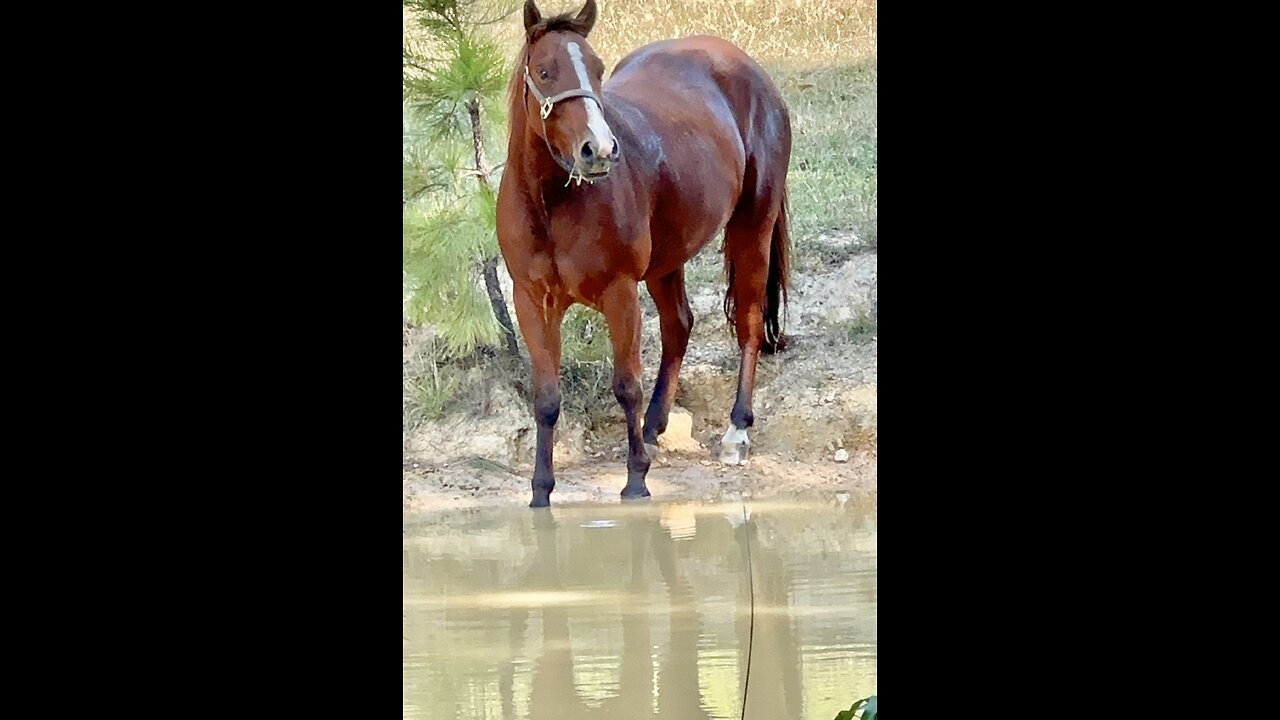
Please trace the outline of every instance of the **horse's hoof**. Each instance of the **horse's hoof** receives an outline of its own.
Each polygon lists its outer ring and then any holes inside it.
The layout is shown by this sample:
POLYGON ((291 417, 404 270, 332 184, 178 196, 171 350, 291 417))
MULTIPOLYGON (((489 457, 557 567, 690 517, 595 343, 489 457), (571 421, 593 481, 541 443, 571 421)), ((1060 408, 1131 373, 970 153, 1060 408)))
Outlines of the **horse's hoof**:
POLYGON ((659 454, 659 447, 655 444, 647 443, 646 441, 645 446, 646 455, 650 461, 656 460, 659 454))
POLYGON ((749 457, 749 445, 745 443, 735 443, 722 446, 719 459, 722 464, 729 465, 738 465, 745 464, 749 457))
POLYGON ((627 500, 639 500, 651 497, 647 487, 642 486, 638 488, 625 487, 621 492, 622 499, 627 500))
POLYGON ((550 507, 549 496, 539 497, 535 496, 528 507, 537 508, 550 507))
POLYGON ((740 428, 730 425, 721 441, 720 462, 726 465, 736 465, 745 464, 748 458, 750 442, 746 428, 740 428))

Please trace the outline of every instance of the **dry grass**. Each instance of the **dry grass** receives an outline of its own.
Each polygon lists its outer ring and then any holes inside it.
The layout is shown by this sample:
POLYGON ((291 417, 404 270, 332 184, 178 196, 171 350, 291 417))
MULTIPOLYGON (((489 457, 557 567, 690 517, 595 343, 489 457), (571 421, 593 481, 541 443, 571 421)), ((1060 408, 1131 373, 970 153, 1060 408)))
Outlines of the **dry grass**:
MULTIPOLYGON (((696 34, 713 34, 732 41, 765 65, 797 62, 811 66, 840 65, 876 58, 876 0, 671 0, 619 2, 600 0, 598 21, 589 41, 610 68, 629 52, 649 42, 696 34)), ((510 38, 509 48, 514 55, 521 38, 521 21, 518 13, 496 28, 510 38)), ((581 2, 545 2, 538 6, 544 16, 579 9, 581 2)))

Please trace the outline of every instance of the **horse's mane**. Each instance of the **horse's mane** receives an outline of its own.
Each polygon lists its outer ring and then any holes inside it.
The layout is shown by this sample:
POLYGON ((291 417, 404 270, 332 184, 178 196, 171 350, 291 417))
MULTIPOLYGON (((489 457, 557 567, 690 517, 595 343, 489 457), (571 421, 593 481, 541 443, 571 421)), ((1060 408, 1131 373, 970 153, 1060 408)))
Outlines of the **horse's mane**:
POLYGON ((558 31, 570 31, 586 37, 590 29, 580 22, 572 11, 544 19, 529 28, 526 34, 526 41, 517 54, 508 87, 509 121, 513 127, 517 117, 523 117, 517 114, 524 106, 524 69, 527 64, 529 50, 534 43, 547 33, 558 31))

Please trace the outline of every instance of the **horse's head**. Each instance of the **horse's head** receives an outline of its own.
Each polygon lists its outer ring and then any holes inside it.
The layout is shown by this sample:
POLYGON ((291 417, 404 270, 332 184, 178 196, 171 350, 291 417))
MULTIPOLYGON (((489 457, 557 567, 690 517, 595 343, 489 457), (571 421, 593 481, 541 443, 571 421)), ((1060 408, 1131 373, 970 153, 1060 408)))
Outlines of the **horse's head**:
POLYGON ((605 120, 600 92, 604 69, 603 63, 585 40, 596 20, 597 10, 595 0, 588 0, 576 16, 564 15, 543 20, 533 0, 525 0, 524 21, 527 37, 522 74, 525 87, 524 102, 533 132, 544 139, 552 156, 570 175, 590 180, 604 177, 620 157, 617 141, 605 120))

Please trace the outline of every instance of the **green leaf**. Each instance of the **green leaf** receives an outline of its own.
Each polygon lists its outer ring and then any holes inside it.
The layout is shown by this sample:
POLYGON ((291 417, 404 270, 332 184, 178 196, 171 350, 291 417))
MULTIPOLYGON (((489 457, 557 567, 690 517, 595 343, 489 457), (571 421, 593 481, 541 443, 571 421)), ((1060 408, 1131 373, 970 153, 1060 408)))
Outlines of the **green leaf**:
POLYGON ((848 710, 840 711, 837 715, 834 720, 855 720, 860 717, 863 720, 876 720, 876 695, 872 696, 855 701, 848 710), (861 708, 862 710, 861 717, 855 714, 861 708))

